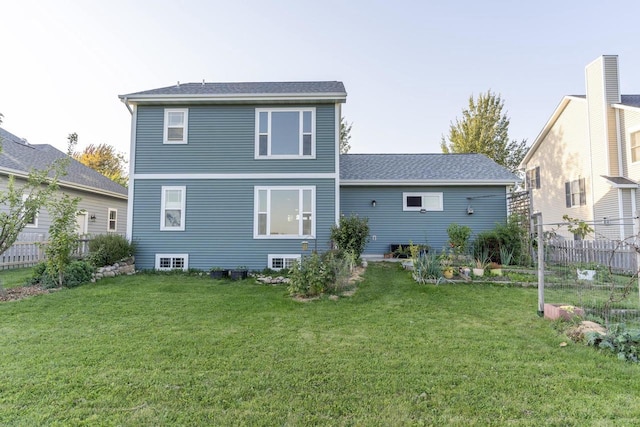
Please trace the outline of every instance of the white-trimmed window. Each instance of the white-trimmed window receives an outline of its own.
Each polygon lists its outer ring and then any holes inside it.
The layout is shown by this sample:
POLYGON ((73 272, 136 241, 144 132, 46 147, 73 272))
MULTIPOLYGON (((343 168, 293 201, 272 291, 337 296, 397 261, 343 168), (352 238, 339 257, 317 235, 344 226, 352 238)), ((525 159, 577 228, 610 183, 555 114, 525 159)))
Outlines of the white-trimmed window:
POLYGON ((268 254, 268 268, 275 270, 288 269, 292 267, 294 262, 302 260, 300 254, 268 254))
POLYGON ((584 177, 579 179, 565 182, 565 187, 566 207, 581 206, 586 205, 586 181, 584 177))
POLYGON ((188 109, 184 108, 179 109, 164 109, 164 138, 163 140, 164 144, 186 144, 188 137, 188 109))
POLYGON ((181 270, 186 271, 188 268, 188 254, 155 254, 155 269, 161 271, 181 270))
POLYGON ((108 208, 108 218, 107 231, 110 232, 116 232, 117 230, 117 209, 114 209, 108 208))
POLYGON ((257 108, 256 113, 255 158, 315 158, 315 108, 291 108, 263 109, 257 108))
MULTIPOLYGON (((25 227, 28 228, 37 228, 38 226, 38 213, 37 211, 31 215, 26 217, 25 220, 25 227)), ((28 199, 29 195, 23 193, 22 198, 23 204, 28 199)))
POLYGON ((540 168, 538 165, 537 167, 530 169, 526 171, 526 189, 541 189, 540 180, 540 168))
POLYGON ((403 192, 403 211, 443 211, 443 193, 439 192, 403 192))
POLYGON ((629 143, 631 154, 631 161, 636 162, 640 161, 640 130, 634 130, 629 135, 629 143))
POLYGON ((315 186, 305 187, 255 187, 254 202, 255 206, 254 227, 254 238, 291 238, 308 237, 313 238, 315 234, 315 186))
POLYGON ((164 231, 185 231, 185 225, 186 191, 186 186, 162 186, 161 203, 161 210, 160 229, 164 231))

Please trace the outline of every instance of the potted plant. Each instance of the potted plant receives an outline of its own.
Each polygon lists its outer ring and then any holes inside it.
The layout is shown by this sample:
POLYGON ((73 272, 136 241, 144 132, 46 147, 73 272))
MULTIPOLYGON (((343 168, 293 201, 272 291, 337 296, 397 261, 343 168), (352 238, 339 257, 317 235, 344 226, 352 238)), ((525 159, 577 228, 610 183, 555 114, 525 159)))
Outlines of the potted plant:
POLYGON ((490 273, 493 275, 498 276, 502 276, 502 270, 501 265, 495 262, 491 262, 489 265, 490 273))
POLYGON ((242 280, 247 278, 248 276, 248 270, 246 266, 239 266, 234 269, 230 270, 229 274, 232 281, 233 280, 242 280))
POLYGON ((478 258, 476 258, 474 266, 474 268, 472 269, 474 276, 480 277, 484 276, 484 272, 487 265, 486 261, 482 259, 478 258))
POLYGON ((209 273, 211 278, 214 279, 220 279, 225 278, 229 276, 229 270, 222 269, 221 267, 212 267, 209 273))
POLYGON ((440 263, 442 271, 443 276, 447 279, 451 279, 452 278, 454 274, 454 270, 452 264, 453 264, 453 260, 450 254, 443 252, 440 258, 440 263))

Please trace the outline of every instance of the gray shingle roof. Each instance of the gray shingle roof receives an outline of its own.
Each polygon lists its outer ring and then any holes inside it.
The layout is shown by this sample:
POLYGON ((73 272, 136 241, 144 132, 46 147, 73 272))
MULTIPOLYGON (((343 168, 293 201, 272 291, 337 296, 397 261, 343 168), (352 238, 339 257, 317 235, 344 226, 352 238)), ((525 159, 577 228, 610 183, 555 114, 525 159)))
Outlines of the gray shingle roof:
POLYGON ((640 95, 621 95, 621 104, 630 106, 635 107, 640 107, 640 95))
POLYGON ((409 181, 492 182, 498 182, 503 183, 521 181, 518 177, 483 154, 342 154, 340 158, 340 180, 357 181, 409 181))
POLYGON ((122 98, 126 97, 147 96, 172 95, 245 95, 286 94, 339 94, 346 95, 346 91, 342 82, 336 81, 317 81, 315 82, 247 82, 225 83, 182 83, 171 86, 133 93, 119 96, 122 98))
MULTIPOLYGON (((28 173, 32 170, 43 170, 56 160, 67 156, 65 154, 49 144, 30 144, 10 132, 0 128, 0 141, 2 148, 0 155, 0 173, 9 170, 28 173)), ((93 188, 97 190, 105 191, 127 196, 128 192, 126 188, 118 184, 90 168, 71 158, 66 177, 61 178, 64 182, 93 188)))

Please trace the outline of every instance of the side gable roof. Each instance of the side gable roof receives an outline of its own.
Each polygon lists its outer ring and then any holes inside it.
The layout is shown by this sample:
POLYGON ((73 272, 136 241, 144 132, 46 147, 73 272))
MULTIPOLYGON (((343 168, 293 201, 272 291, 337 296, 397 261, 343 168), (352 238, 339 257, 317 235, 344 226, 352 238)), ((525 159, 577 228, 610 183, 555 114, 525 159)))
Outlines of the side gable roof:
MULTIPOLYGON (((67 155, 49 144, 31 144, 0 127, 0 141, 2 148, 0 155, 0 173, 5 174, 26 175, 32 170, 43 170, 56 160, 67 157, 67 155)), ((61 184, 65 186, 125 199, 127 198, 128 192, 126 188, 90 168, 71 158, 66 177, 62 177, 61 184)))
POLYGON ((485 185, 489 184, 504 185, 512 185, 520 181, 518 177, 483 154, 342 154, 340 158, 340 175, 341 185, 485 185))
POLYGON ((306 81, 304 82, 246 82, 224 83, 186 83, 122 95, 118 97, 125 103, 174 102, 189 101, 226 102, 252 100, 276 101, 287 100, 308 100, 332 102, 345 102, 347 94, 343 83, 338 81, 306 81))

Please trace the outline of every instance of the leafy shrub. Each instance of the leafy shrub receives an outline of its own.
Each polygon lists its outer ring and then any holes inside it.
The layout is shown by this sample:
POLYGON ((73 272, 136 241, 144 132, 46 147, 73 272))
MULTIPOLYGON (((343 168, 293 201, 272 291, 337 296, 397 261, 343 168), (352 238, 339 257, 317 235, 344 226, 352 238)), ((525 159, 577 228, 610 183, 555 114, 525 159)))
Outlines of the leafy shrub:
POLYGON ((425 254, 423 253, 416 258, 413 265, 413 271, 412 275, 415 281, 421 284, 423 284, 430 280, 436 280, 442 276, 442 268, 440 258, 434 253, 429 253, 425 254))
POLYGON ((353 254, 354 258, 357 260, 364 250, 368 242, 369 234, 368 218, 361 218, 355 215, 348 216, 350 217, 342 216, 340 219, 339 226, 333 226, 331 230, 331 239, 341 251, 353 254))
POLYGON ((624 325, 617 325, 611 328, 609 332, 604 336, 596 332, 588 332, 586 335, 587 344, 593 346, 597 346, 602 349, 607 349, 616 354, 618 359, 627 361, 640 362, 640 330, 627 330, 624 325))
POLYGON ((89 243, 89 250, 88 261, 97 267, 101 267, 111 265, 125 258, 132 256, 134 252, 135 245, 122 236, 114 234, 96 235, 89 243))
POLYGON ((449 239, 449 243, 455 254, 462 254, 466 253, 470 236, 471 236, 472 231, 470 227, 464 225, 460 225, 456 223, 452 223, 447 227, 447 232, 449 239))
POLYGON ((505 224, 498 224, 491 230, 479 233, 474 242, 474 253, 477 255, 486 252, 490 262, 502 262, 501 257, 501 252, 511 254, 513 260, 519 264, 523 264, 528 265, 530 257, 528 251, 528 239, 527 232, 520 224, 520 217, 517 215, 511 215, 505 224))
POLYGON ((64 275, 63 284, 65 287, 72 288, 91 281, 94 270, 93 266, 89 262, 83 261, 74 261, 69 264, 66 269, 64 275))
POLYGON ((295 261, 290 270, 288 290, 291 295, 297 295, 314 296, 323 293, 331 279, 331 275, 320 257, 317 253, 313 253, 312 255, 304 258, 299 262, 295 261))

